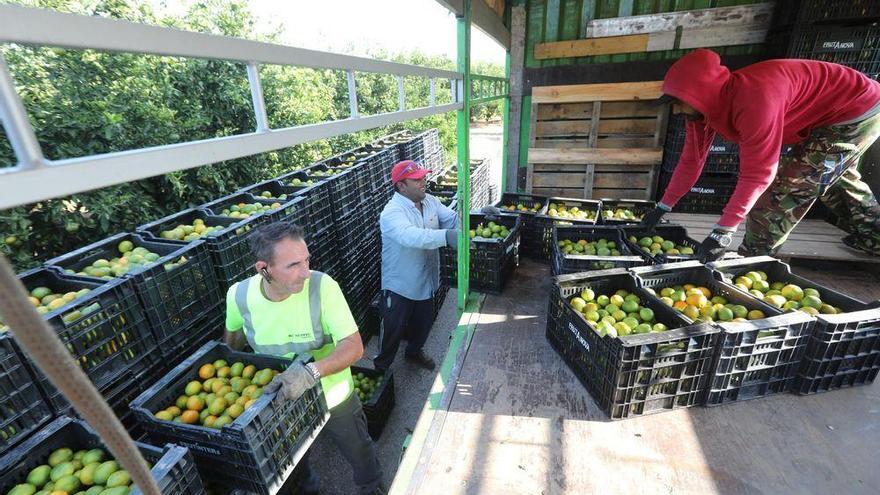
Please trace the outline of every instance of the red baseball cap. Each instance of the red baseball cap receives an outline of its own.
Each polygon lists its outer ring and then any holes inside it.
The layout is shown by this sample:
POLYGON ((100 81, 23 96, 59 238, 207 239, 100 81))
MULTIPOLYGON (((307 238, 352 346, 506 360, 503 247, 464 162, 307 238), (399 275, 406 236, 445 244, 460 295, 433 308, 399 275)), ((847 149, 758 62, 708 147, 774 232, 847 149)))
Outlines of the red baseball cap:
POLYGON ((412 179, 416 180, 424 178, 427 174, 431 173, 431 170, 425 169, 417 162, 410 160, 406 160, 398 163, 392 168, 391 179, 393 185, 404 179, 412 179))

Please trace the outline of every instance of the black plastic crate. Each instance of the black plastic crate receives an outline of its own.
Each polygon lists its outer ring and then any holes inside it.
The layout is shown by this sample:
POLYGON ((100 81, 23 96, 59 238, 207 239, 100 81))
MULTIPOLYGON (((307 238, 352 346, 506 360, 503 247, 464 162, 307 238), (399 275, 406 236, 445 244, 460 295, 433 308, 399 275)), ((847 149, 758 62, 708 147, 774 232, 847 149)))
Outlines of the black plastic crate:
POLYGON ((223 358, 228 362, 241 361, 256 365, 260 369, 271 368, 282 372, 291 364, 291 360, 272 356, 233 351, 222 343, 209 343, 181 363, 131 403, 131 408, 152 440, 187 446, 196 458, 201 471, 223 479, 233 487, 267 495, 280 487, 307 450, 330 416, 320 384, 308 390, 298 400, 285 402, 280 408, 273 403, 274 396, 263 394, 234 421, 218 430, 201 426, 159 420, 153 414, 173 403, 188 382, 196 378, 201 364, 223 358))
POLYGON ((602 204, 601 213, 601 223, 609 225, 628 225, 640 223, 644 216, 656 208, 656 202, 647 200, 613 199, 601 199, 602 204), (622 209, 631 211, 634 216, 630 219, 613 217, 617 209, 622 209))
MULTIPOLYGON (((734 192, 737 182, 737 175, 709 175, 703 174, 685 195, 678 202, 673 209, 675 212, 698 213, 715 213, 720 214, 734 192)), ((658 190, 658 199, 661 199, 671 179, 672 173, 663 171, 660 176, 658 190)))
POLYGON ((410 140, 400 143, 398 146, 401 160, 410 160, 421 161, 428 155, 440 149, 439 132, 435 129, 431 129, 414 136, 410 140))
POLYGON ((366 164, 370 172, 371 178, 373 184, 386 184, 390 183, 390 173, 394 165, 400 161, 400 151, 396 145, 388 145, 372 143, 353 150, 355 153, 359 152, 364 155, 362 159, 366 164))
MULTIPOLYGON (((716 134, 715 138, 709 148, 706 160, 703 169, 703 173, 724 174, 737 174, 739 170, 739 150, 737 145, 716 134)), ((683 115, 671 115, 668 124, 662 164, 662 171, 670 173, 677 167, 683 148, 686 134, 686 121, 683 115)))
POLYGON ((859 71, 874 79, 880 78, 880 25, 876 24, 866 25, 798 25, 790 32, 779 37, 775 42, 779 47, 787 58, 799 58, 831 62, 847 66, 859 71))
MULTIPOLYGON (((85 422, 67 417, 59 417, 0 460, 0 492, 7 493, 17 484, 25 483, 29 472, 36 467, 47 463, 49 455, 58 448, 67 447, 75 451, 102 448, 108 457, 112 455, 95 432, 85 422)), ((152 466, 151 473, 161 493, 165 495, 200 495, 206 492, 192 457, 186 448, 175 445, 167 445, 163 448, 137 442, 137 446, 145 460, 152 466)), ((141 490, 132 484, 131 494, 140 494, 141 490)))
POLYGON ((880 17, 880 4, 875 0, 778 0, 776 4, 774 24, 780 26, 795 24, 804 24, 843 21, 847 20, 860 21, 880 17))
POLYGON ((24 357, 11 335, 0 333, 0 456, 47 423, 53 417, 53 411, 43 397, 29 370, 24 357))
POLYGON ((535 259, 546 260, 550 260, 553 252, 553 226, 582 225, 597 225, 600 221, 599 219, 601 207, 601 201, 596 200, 576 199, 552 197, 548 199, 548 205, 541 212, 534 216, 535 233, 538 234, 541 245, 541 252, 535 254, 535 259), (562 218, 550 214, 550 203, 570 207, 575 206, 582 210, 591 212, 594 218, 587 220, 578 220, 566 218, 562 218))
MULTIPOLYGON (((343 215, 366 198, 366 192, 362 187, 363 170, 360 168, 349 168, 336 173, 325 180, 333 213, 336 216, 343 215)), ((325 165, 319 164, 308 169, 311 178, 312 171, 331 170, 325 165)))
POLYGON ((637 280, 624 269, 616 269, 557 276, 551 291, 547 319, 547 338, 576 376, 588 390, 604 412, 613 420, 700 405, 704 403, 719 333, 718 327, 704 324, 693 325, 639 286, 637 280), (588 288, 599 294, 613 294, 620 288, 637 295, 645 306, 653 310, 656 320, 670 328, 664 332, 601 337, 580 313, 570 306, 568 299, 588 288))
POLYGON ((119 234, 48 261, 47 265, 56 267, 67 274, 101 283, 105 282, 102 278, 92 275, 80 274, 82 270, 100 260, 107 261, 121 256, 118 247, 122 242, 131 242, 134 248, 142 247, 160 256, 153 263, 129 270, 123 277, 131 279, 154 333, 160 349, 175 346, 188 338, 184 333, 189 325, 210 312, 215 312, 222 297, 207 244, 203 241, 183 242, 147 239, 140 234, 119 234), (169 264, 179 262, 183 257, 187 261, 170 268, 169 264))
MULTIPOLYGON (((47 287, 54 293, 62 294, 88 289, 88 293, 76 298, 71 302, 47 313, 43 316, 85 374, 89 377, 99 391, 105 391, 124 377, 145 372, 162 359, 149 324, 130 280, 125 279, 103 282, 96 282, 65 276, 47 268, 40 268, 18 275, 22 284, 31 291, 38 287, 47 287)), ((61 393, 57 391, 35 365, 28 360, 48 402, 57 413, 68 409, 69 405, 61 393)))
MULTIPOLYGON (((283 184, 280 180, 272 179, 248 186, 240 189, 233 194, 247 193, 261 200, 282 202, 283 203, 291 200, 297 192, 308 187, 307 185, 299 186, 290 186, 283 184)), ((284 177, 305 177, 304 173, 297 171, 285 175, 284 177)))
POLYGON ((384 374, 379 371, 367 368, 352 366, 351 371, 353 376, 356 377, 361 374, 365 377, 372 379, 376 379, 382 376, 382 381, 369 397, 362 400, 364 412, 366 416, 370 435, 374 440, 379 438, 390 416, 395 403, 394 379, 391 370, 386 371, 384 374))
POLYGON ((542 196, 512 193, 505 193, 495 205, 504 212, 520 214, 522 219, 521 242, 520 252, 524 255, 530 257, 541 257, 543 242, 542 233, 534 216, 547 208, 549 198, 542 196), (520 205, 524 206, 524 210, 516 208, 520 205))
POLYGON ((277 178, 283 189, 292 191, 294 195, 304 197, 303 204, 299 206, 305 209, 306 219, 299 218, 300 225, 308 231, 320 231, 332 226, 334 213, 329 194, 330 188, 329 182, 322 178, 310 178, 305 171, 297 171, 277 178), (312 180, 313 184, 304 186, 292 185, 294 178, 303 182, 312 180))
POLYGON ((203 237, 211 253, 215 271, 221 291, 224 291, 233 284, 253 274, 255 261, 249 245, 249 232, 267 222, 267 217, 259 215, 239 220, 211 215, 209 212, 197 209, 189 209, 137 227, 137 232, 142 233, 147 238, 162 239, 162 232, 171 230, 180 225, 190 225, 197 219, 201 219, 206 226, 214 226, 219 228, 203 237))
POLYGON ((653 259, 656 264, 660 264, 694 259, 698 259, 700 253, 701 243, 689 236, 685 227, 674 225, 658 225, 654 229, 648 230, 635 226, 622 226, 622 234, 623 240, 628 244, 632 252, 641 254, 653 259), (653 237, 658 236, 662 238, 666 241, 671 241, 677 246, 683 246, 693 249, 693 254, 670 254, 660 253, 656 255, 652 255, 644 250, 637 241, 645 237, 653 237), (630 237, 634 237, 638 240, 634 243, 630 237))
POLYGON ((181 360, 199 349, 208 342, 222 340, 225 328, 225 311, 226 305, 225 296, 215 303, 213 310, 199 319, 187 325, 180 333, 183 338, 179 340, 172 346, 159 347, 165 357, 164 368, 165 372, 169 371, 181 360))
POLYGON ((595 270, 605 270, 615 268, 626 268, 654 264, 651 258, 632 251, 623 239, 621 231, 617 228, 604 226, 581 226, 565 227, 553 226, 553 243, 554 247, 551 262, 551 268, 554 275, 574 273, 595 270), (563 254, 560 242, 566 239, 576 243, 582 239, 589 242, 604 239, 614 242, 621 255, 616 256, 608 256, 581 254, 563 254))
POLYGON ((549 198, 544 196, 513 193, 505 193, 495 205, 497 207, 506 213, 514 213, 527 216, 523 221, 527 221, 529 216, 533 216, 545 209, 549 202, 549 198))
POLYGON ((803 288, 812 287, 820 291, 824 302, 842 309, 845 313, 816 315, 810 337, 794 383, 794 392, 804 395, 846 387, 872 383, 880 370, 880 308, 877 303, 868 304, 792 273, 788 264, 770 257, 763 256, 717 262, 707 265, 732 286, 735 278, 751 271, 764 271, 768 276, 768 280, 795 284, 803 288))
POLYGON ((328 274, 334 278, 338 277, 340 269, 340 260, 339 255, 335 250, 337 241, 335 228, 328 228, 317 232, 307 233, 307 243, 310 255, 310 266, 312 270, 320 271, 328 274))
POLYGON ((437 321, 436 320, 448 293, 449 289, 449 285, 445 283, 441 283, 433 295, 433 321, 437 321))
POLYGON ((813 318, 804 312, 783 313, 779 310, 717 280, 713 272, 695 260, 652 267, 632 268, 632 272, 643 286, 655 289, 688 283, 708 288, 714 296, 722 296, 730 302, 744 306, 749 310, 757 309, 765 312, 766 318, 744 322, 714 322, 722 330, 706 402, 707 407, 733 401, 750 399, 787 391, 793 384, 813 326, 813 318))
MULTIPOLYGON (((503 215, 491 217, 480 214, 470 213, 470 226, 475 227, 482 222, 488 225, 489 220, 499 225, 504 225, 509 229, 509 234, 506 239, 471 239, 470 248, 470 261, 469 280, 471 289, 483 292, 500 293, 519 261, 518 251, 520 240, 521 218, 517 215, 503 215)), ((457 252, 448 247, 441 247, 440 252, 440 274, 441 282, 453 287, 457 286, 457 252)))

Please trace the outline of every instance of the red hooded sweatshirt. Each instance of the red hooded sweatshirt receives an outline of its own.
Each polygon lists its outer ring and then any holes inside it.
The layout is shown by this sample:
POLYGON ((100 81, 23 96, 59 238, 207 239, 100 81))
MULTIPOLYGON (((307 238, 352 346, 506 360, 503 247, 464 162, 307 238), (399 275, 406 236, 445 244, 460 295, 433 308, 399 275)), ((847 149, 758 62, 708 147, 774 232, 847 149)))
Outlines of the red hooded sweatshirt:
POLYGON ((854 70, 837 64, 805 60, 773 60, 757 63, 733 72, 720 64, 720 57, 710 50, 698 49, 688 54, 673 64, 664 78, 663 93, 677 98, 698 110, 705 117, 698 121, 687 121, 685 142, 680 159, 661 202, 671 208, 688 192, 700 176, 711 144, 717 131, 724 139, 739 144, 740 170, 737 185, 717 225, 732 230, 742 222, 757 200, 775 178, 782 145, 799 143, 809 136, 812 129, 844 122, 861 116, 880 102, 880 84, 854 70))

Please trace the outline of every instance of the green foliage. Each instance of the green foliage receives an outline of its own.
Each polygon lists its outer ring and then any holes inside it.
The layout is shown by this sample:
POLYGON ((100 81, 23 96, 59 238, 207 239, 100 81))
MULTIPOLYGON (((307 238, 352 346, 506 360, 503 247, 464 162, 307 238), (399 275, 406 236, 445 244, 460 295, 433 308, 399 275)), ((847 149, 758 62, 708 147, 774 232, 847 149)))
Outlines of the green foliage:
MULTIPOLYGON (((245 67, 241 64, 217 61, 6 45, 2 48, 47 159, 61 159, 246 133, 255 128, 245 67)), ((84 193, 0 211, 0 249, 20 271, 38 265, 42 261, 182 209, 194 207, 248 185, 306 166, 317 160, 403 129, 417 131, 438 127, 442 145, 450 157, 455 143, 455 114, 449 113, 383 128, 356 133, 84 193)), ((132 0, 24 0, 16 3, 86 15, 96 15, 188 30, 265 41, 277 41, 279 33, 260 33, 245 0, 209 0, 193 3, 184 17, 158 17, 146 3, 132 0)), ((278 128, 349 117, 347 81, 344 72, 262 65, 261 74, 270 126, 278 128)), ((385 75, 357 73, 359 113, 369 115, 397 110, 397 79, 385 75)), ((390 55, 379 51, 374 58, 454 70, 454 61, 417 53, 390 55)), ((427 79, 406 77, 404 81, 408 108, 426 106, 430 97, 427 79)), ((15 164, 14 153, 0 128, 0 167, 15 164)), ((450 102, 449 82, 437 81, 437 104, 450 102)), ((503 68, 488 65, 475 67, 475 73, 503 76, 503 68)), ((474 118, 496 114, 483 107, 474 118)))

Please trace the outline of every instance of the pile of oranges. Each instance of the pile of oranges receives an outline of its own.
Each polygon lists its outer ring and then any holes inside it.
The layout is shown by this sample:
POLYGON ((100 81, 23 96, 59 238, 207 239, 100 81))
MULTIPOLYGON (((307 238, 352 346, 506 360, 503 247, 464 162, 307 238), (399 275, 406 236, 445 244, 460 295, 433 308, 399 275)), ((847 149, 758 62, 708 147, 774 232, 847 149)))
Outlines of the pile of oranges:
POLYGON ((667 305, 678 311, 691 320, 697 322, 741 322, 765 318, 767 316, 760 310, 750 310, 742 305, 729 303, 726 298, 713 294, 707 287, 685 284, 662 288, 654 293, 667 305))

